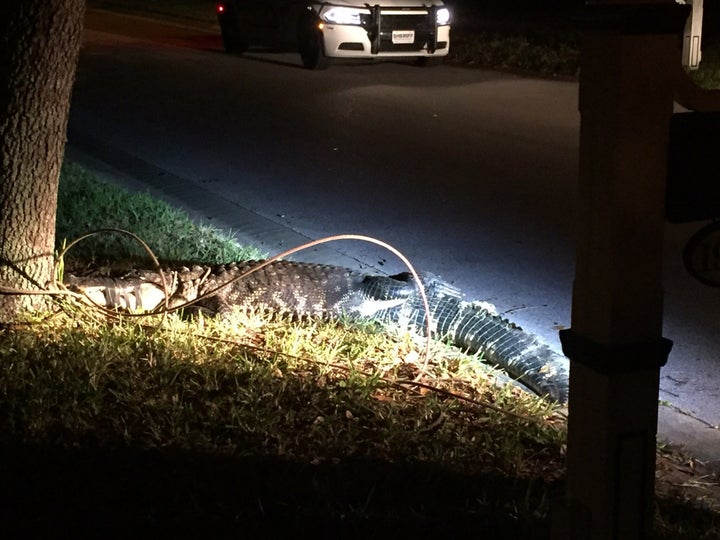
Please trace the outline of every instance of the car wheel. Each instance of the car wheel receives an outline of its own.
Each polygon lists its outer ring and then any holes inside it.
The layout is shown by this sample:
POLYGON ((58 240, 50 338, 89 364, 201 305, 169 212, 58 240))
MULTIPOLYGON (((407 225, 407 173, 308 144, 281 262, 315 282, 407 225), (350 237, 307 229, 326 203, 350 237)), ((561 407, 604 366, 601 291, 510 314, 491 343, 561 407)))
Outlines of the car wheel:
POLYGON ((221 23, 221 31, 223 46, 226 52, 230 54, 241 54, 248 50, 249 44, 247 33, 242 30, 238 20, 234 15, 228 14, 221 23))
POLYGON ((325 55, 323 43, 322 34, 310 24, 302 24, 299 32, 298 45, 299 51, 303 65, 307 68, 313 70, 322 70, 328 68, 331 60, 325 55))

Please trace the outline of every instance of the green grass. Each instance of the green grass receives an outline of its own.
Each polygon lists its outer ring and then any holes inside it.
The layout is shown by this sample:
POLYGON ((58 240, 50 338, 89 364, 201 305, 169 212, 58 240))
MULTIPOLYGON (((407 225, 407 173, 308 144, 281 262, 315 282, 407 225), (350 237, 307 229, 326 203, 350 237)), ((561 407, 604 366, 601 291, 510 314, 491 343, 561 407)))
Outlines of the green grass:
POLYGON ((58 479, 53 460, 71 461, 77 472, 72 483, 87 482, 78 495, 89 515, 109 513, 111 520, 138 520, 146 526, 173 501, 175 516, 191 515, 232 525, 239 515, 252 524, 268 513, 277 514, 276 521, 301 519, 353 528, 398 527, 409 530, 453 516, 458 521, 443 524, 449 534, 466 533, 466 527, 487 527, 490 522, 518 539, 545 529, 544 519, 551 494, 557 492, 563 469, 564 420, 555 407, 511 387, 495 388, 491 369, 442 345, 435 345, 423 387, 413 383, 423 348, 405 336, 390 336, 372 326, 358 327, 335 322, 269 320, 264 316, 238 314, 233 320, 192 322, 175 318, 99 322, 75 310, 35 324, 3 330, 0 338, 0 449, 14 457, 14 468, 2 475, 20 499, 58 479), (102 505, 107 497, 94 478, 99 474, 120 483, 139 482, 151 486, 134 495, 139 509, 125 508, 120 500, 112 511, 102 505), (119 480, 113 468, 129 458, 136 467, 119 480), (193 492, 189 501, 157 492, 169 489, 193 492), (39 480, 22 468, 26 454, 34 457, 26 466, 45 471, 39 480), (179 480, 164 469, 180 460, 184 470, 179 480), (101 470, 86 471, 78 459, 103 463, 101 470), (229 475, 243 485, 232 490, 226 484, 229 475), (154 455, 152 471, 140 465, 154 455))
MULTIPOLYGON (((132 193, 117 186, 99 181, 76 163, 64 163, 61 174, 56 225, 56 237, 59 248, 87 233, 109 228, 123 229, 134 233, 145 241, 160 260, 169 261, 216 263, 262 258, 266 255, 255 248, 239 245, 231 235, 206 225, 194 223, 187 215, 165 203, 143 193, 132 193)), ((67 262, 71 265, 88 264, 103 266, 122 261, 126 264, 148 264, 149 257, 140 244, 123 235, 111 233, 101 233, 79 243, 68 252, 67 262)))
POLYGON ((455 35, 450 54, 447 61, 454 64, 487 69, 497 69, 515 71, 555 77, 559 76, 566 77, 576 76, 579 68, 579 52, 573 41, 546 42, 531 35, 515 33, 511 34, 483 30, 470 34, 464 35, 459 32, 455 35))
POLYGON ((499 7, 493 10, 470 3, 461 3, 454 7, 450 51, 448 62, 458 65, 477 68, 509 70, 544 76, 575 77, 579 68, 579 36, 568 16, 554 16, 541 9, 508 12, 499 7))
POLYGON ((407 382, 417 374, 417 364, 405 361, 422 353, 416 344, 375 330, 330 322, 268 321, 265 316, 239 315, 233 321, 203 321, 202 325, 177 318, 130 320, 117 323, 96 322, 76 311, 71 318, 62 317, 4 333, 0 349, 0 392, 3 396, 2 434, 21 443, 71 447, 83 445, 229 453, 238 456, 270 456, 322 462, 360 458, 407 462, 432 462, 459 471, 500 471, 520 477, 536 477, 543 468, 537 465, 554 463, 555 472, 548 479, 560 476, 564 424, 555 407, 509 387, 497 391, 489 368, 437 345, 426 384, 478 400, 475 404, 407 382))

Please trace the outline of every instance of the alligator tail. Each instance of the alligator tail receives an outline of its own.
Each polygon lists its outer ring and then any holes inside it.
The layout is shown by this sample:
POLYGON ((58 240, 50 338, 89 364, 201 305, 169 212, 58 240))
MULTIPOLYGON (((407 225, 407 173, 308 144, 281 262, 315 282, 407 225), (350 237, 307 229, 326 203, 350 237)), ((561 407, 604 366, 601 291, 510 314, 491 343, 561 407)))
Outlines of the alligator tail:
MULTIPOLYGON (((428 300, 433 328, 433 337, 445 340, 471 354, 478 353, 489 363, 499 366, 512 377, 536 393, 563 404, 568 401, 569 381, 569 362, 567 358, 555 352, 536 337, 524 331, 516 325, 492 312, 487 306, 480 303, 462 301, 460 290, 430 274, 425 274, 422 278, 428 300)), ((395 316, 395 322, 405 327, 410 327, 416 332, 425 334, 426 320, 425 311, 419 295, 413 295, 395 316)))

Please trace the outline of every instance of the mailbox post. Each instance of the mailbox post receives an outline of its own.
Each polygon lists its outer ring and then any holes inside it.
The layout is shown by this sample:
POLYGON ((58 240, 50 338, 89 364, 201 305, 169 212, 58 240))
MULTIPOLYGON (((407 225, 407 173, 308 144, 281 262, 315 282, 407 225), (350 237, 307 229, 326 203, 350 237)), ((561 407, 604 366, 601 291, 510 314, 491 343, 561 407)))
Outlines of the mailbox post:
POLYGON ((659 373, 669 354, 671 343, 662 337, 663 294, 661 285, 666 167, 669 124, 673 110, 675 66, 680 67, 680 42, 689 7, 674 3, 609 3, 588 5, 583 16, 579 105, 581 114, 577 252, 571 329, 561 332, 562 349, 571 360, 568 434, 566 498, 553 510, 553 537, 558 540, 634 540, 650 538, 652 529, 659 373))

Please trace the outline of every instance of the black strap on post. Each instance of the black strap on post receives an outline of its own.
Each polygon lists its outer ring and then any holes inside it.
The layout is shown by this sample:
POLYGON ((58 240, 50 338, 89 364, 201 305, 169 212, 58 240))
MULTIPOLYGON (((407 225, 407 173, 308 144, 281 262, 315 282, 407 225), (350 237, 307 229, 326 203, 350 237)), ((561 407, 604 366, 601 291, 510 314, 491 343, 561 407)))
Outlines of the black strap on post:
POLYGON ((666 364, 673 342, 666 338, 660 338, 656 341, 609 346, 598 343, 569 329, 559 331, 563 353, 572 360, 590 368, 601 374, 607 375, 659 368, 666 364))

